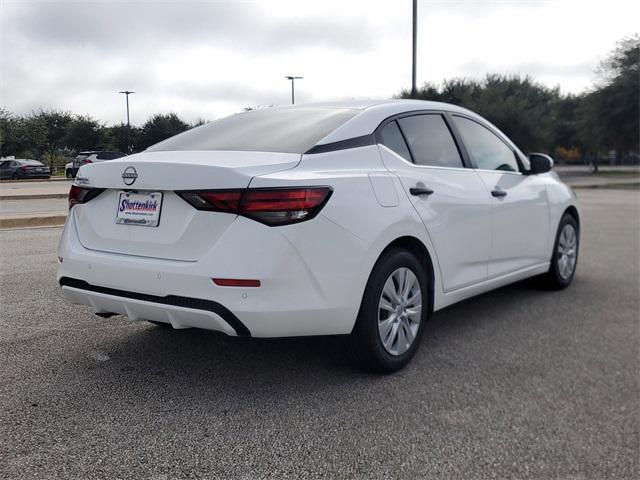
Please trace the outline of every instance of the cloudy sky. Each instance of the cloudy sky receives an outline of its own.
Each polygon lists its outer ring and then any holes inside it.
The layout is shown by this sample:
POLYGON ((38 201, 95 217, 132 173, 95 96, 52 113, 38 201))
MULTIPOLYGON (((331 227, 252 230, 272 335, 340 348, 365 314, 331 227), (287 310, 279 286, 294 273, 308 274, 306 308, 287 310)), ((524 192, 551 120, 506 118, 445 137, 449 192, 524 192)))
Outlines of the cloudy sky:
MULTIPOLYGON (((411 83, 411 0, 219 1, 30 1, 0 0, 0 105, 18 114, 41 108, 53 108, 91 115, 109 125, 125 119, 124 100, 117 92, 124 89, 137 91, 131 98, 132 123, 141 124, 153 113, 174 111, 187 120, 212 119, 239 111, 247 105, 278 105, 290 102, 290 87, 283 75, 294 74, 305 76, 296 85, 297 102, 390 97, 411 83)), ((597 63, 614 47, 617 40, 640 31, 640 2, 608 0, 554 1, 419 1, 418 83, 462 76, 481 77, 490 72, 528 74, 542 82, 571 93, 591 88, 597 63)))

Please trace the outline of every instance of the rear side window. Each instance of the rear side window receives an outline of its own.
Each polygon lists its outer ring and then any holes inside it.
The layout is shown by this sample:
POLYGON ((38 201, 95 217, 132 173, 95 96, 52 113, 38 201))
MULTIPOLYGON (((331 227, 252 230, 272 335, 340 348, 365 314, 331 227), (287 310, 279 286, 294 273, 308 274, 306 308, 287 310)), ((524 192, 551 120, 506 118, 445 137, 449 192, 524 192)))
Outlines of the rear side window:
POLYGON ((403 132, 413 156, 414 162, 418 165, 429 166, 463 168, 463 163, 450 131, 441 115, 437 114, 428 114, 424 115, 417 115, 398 119, 399 125, 403 132))
POLYGON ((466 148, 478 169, 508 171, 517 172, 519 169, 515 154, 501 139, 488 129, 475 121, 463 117, 453 116, 455 125, 461 136, 466 148))
POLYGON ((268 108, 241 113, 200 126, 177 135, 148 148, 147 151, 183 151, 194 150, 279 152, 304 154, 335 129, 362 111, 357 109, 311 107, 295 108, 268 108))
POLYGON ((381 143, 408 161, 411 161, 411 156, 406 143, 396 121, 390 121, 380 132, 380 143, 381 143))

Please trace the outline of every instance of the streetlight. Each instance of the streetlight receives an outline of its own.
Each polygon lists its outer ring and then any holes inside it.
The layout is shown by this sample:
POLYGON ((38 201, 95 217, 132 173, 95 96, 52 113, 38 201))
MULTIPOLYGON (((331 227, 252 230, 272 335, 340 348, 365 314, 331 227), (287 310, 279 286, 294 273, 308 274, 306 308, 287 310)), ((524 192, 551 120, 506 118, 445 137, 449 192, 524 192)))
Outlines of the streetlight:
POLYGON ((129 102, 128 98, 130 94, 134 94, 136 92, 132 91, 124 90, 126 91, 119 91, 120 94, 125 94, 126 98, 127 123, 127 144, 128 152, 126 153, 131 153, 132 149, 131 140, 130 115, 129 114, 129 102))
POLYGON ((285 76, 285 78, 291 81, 291 98, 292 104, 295 104, 295 98, 294 87, 295 79, 303 79, 303 77, 301 76, 285 76))
POLYGON ((412 18, 413 26, 412 51, 412 82, 411 97, 414 98, 417 96, 416 79, 417 48, 417 0, 413 0, 413 20, 412 18))

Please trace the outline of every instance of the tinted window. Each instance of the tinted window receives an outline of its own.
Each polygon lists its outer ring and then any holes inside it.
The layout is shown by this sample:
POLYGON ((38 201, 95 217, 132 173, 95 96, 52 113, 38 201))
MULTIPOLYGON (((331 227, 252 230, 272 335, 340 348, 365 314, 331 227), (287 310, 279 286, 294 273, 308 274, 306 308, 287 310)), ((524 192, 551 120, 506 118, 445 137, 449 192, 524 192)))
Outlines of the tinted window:
POLYGON ((359 113, 358 109, 314 108, 301 108, 269 108, 237 114, 192 129, 150 147, 147 151, 205 150, 258 151, 292 153, 304 153, 339 126, 359 113))
POLYGON ((78 155, 77 155, 74 160, 74 165, 78 166, 82 164, 82 161, 89 157, 92 154, 82 153, 78 155))
POLYGON ((472 120, 462 117, 454 116, 454 121, 469 154, 472 158, 479 169, 491 170, 514 171, 519 170, 515 154, 503 141, 487 128, 472 120))
POLYGON ((401 118, 398 121, 413 155, 414 162, 419 165, 446 167, 463 167, 462 160, 450 132, 441 115, 431 114, 433 115, 419 115, 401 118))
POLYGON ((102 152, 97 155, 97 159, 108 160, 120 158, 126 156, 125 154, 118 152, 102 152))
POLYGON ((383 128, 380 132, 380 139, 381 143, 393 151, 407 160, 411 162, 411 156, 405 141, 399 128, 396 122, 392 121, 383 128))

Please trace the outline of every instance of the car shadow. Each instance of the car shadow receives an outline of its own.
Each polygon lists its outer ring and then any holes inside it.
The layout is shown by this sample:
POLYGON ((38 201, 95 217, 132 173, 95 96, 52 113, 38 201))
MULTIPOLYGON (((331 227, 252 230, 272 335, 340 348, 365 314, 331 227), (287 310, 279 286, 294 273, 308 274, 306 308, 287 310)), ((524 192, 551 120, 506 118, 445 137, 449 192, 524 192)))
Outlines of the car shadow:
POLYGON ((537 289, 526 281, 505 287, 465 301, 436 313, 427 325, 419 352, 407 368, 391 376, 368 374, 355 367, 349 359, 345 336, 305 337, 269 339, 229 337, 220 333, 195 329, 178 330, 143 324, 132 325, 134 332, 125 327, 121 336, 98 345, 110 361, 96 362, 89 358, 82 359, 87 373, 108 384, 118 384, 140 389, 142 395, 182 396, 186 392, 199 391, 201 395, 222 398, 238 395, 260 396, 261 400, 272 395, 282 401, 282 397, 322 393, 330 383, 334 396, 337 391, 347 395, 356 383, 362 387, 390 382, 394 377, 411 375, 418 371, 439 365, 437 349, 464 348, 464 335, 474 335, 475 329, 508 329, 513 322, 531 322, 536 320, 523 315, 530 306, 549 296, 558 294, 537 289))

